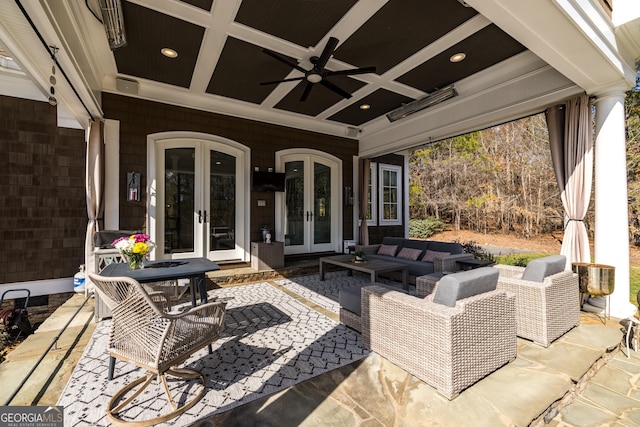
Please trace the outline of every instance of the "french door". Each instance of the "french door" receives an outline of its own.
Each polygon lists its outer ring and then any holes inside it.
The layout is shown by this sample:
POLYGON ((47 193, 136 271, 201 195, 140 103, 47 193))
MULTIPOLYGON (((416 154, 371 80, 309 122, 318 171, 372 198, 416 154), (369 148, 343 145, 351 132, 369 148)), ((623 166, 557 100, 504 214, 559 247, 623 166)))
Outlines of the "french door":
POLYGON ((276 202, 280 209, 276 214, 282 219, 279 223, 280 227, 276 227, 276 235, 284 241, 286 254, 322 252, 339 250, 341 233, 340 190, 340 164, 329 155, 301 154, 286 154, 279 157, 279 169, 285 172, 285 191, 276 202))
POLYGON ((156 252, 163 258, 182 258, 200 256, 216 261, 245 259, 244 238, 245 233, 244 178, 244 154, 240 151, 221 143, 189 139, 176 139, 161 142, 156 150, 156 183, 157 187, 156 230, 155 236, 157 245, 156 252))

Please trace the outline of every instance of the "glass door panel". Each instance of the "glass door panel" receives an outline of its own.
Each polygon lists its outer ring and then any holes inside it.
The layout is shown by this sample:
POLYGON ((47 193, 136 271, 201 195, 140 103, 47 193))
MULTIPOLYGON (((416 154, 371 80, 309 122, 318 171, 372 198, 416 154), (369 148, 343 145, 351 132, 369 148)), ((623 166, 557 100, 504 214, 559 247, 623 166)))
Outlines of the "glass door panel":
POLYGON ((210 228, 209 251, 235 250, 236 245, 236 159, 234 156, 217 151, 210 150, 209 209, 209 218, 210 228))
POLYGON ((305 194, 304 187, 305 181, 304 176, 305 174, 304 161, 294 161, 285 163, 285 221, 284 234, 286 246, 300 246, 305 244, 305 194))
POLYGON ((172 148, 165 151, 164 180, 165 195, 164 199, 164 254, 173 254, 191 252, 195 250, 194 240, 195 232, 194 216, 195 196, 195 148, 172 148))
POLYGON ((314 184, 313 213, 313 244, 331 243, 331 168, 323 164, 314 162, 313 166, 314 168, 313 180, 314 184))

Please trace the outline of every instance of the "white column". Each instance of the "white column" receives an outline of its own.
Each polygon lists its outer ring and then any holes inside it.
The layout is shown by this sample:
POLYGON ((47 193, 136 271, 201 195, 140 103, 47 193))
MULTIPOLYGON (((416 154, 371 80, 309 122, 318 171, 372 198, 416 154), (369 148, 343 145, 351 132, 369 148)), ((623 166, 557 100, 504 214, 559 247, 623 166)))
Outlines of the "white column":
POLYGON ((630 303, 629 264, 629 241, 627 191, 625 122, 624 103, 625 93, 621 91, 601 95, 596 99, 595 184, 595 263, 615 266, 615 289, 610 300, 612 317, 625 318, 634 313, 636 307, 630 303))

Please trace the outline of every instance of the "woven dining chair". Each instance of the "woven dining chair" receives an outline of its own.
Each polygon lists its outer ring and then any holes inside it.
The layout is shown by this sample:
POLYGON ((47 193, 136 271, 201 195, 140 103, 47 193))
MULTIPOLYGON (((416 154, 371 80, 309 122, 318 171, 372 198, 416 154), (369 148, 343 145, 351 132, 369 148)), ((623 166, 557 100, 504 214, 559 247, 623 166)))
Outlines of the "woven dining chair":
POLYGON ((148 372, 147 374, 122 387, 111 399, 107 408, 107 414, 110 421, 116 425, 124 425, 147 426, 166 421, 182 413, 194 405, 204 394, 205 388, 204 377, 196 370, 176 367, 188 359, 194 353, 216 341, 223 330, 225 313, 225 303, 213 302, 197 306, 178 314, 168 313, 153 298, 160 299, 159 294, 151 294, 136 280, 125 277, 104 277, 91 274, 91 278, 100 292, 113 303, 112 322, 108 350, 112 357, 132 363, 148 372), (161 379, 171 411, 151 419, 128 421, 118 416, 155 378, 161 379), (191 396, 181 398, 178 405, 171 395, 167 381, 167 375, 184 379, 199 379, 202 386, 200 391, 191 396))

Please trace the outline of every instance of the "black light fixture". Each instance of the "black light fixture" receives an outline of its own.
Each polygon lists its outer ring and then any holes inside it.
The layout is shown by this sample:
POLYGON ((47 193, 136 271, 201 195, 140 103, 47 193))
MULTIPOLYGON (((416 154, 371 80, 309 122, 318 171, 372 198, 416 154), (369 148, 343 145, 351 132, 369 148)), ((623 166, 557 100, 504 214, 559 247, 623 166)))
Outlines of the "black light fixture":
POLYGON ((103 23, 111 50, 126 46, 127 44, 121 0, 99 0, 100 7, 103 19, 103 23))
POLYGON ((392 122, 406 117, 417 112, 447 100, 458 95, 457 90, 453 84, 437 90, 424 97, 406 104, 386 114, 389 121, 392 122))

